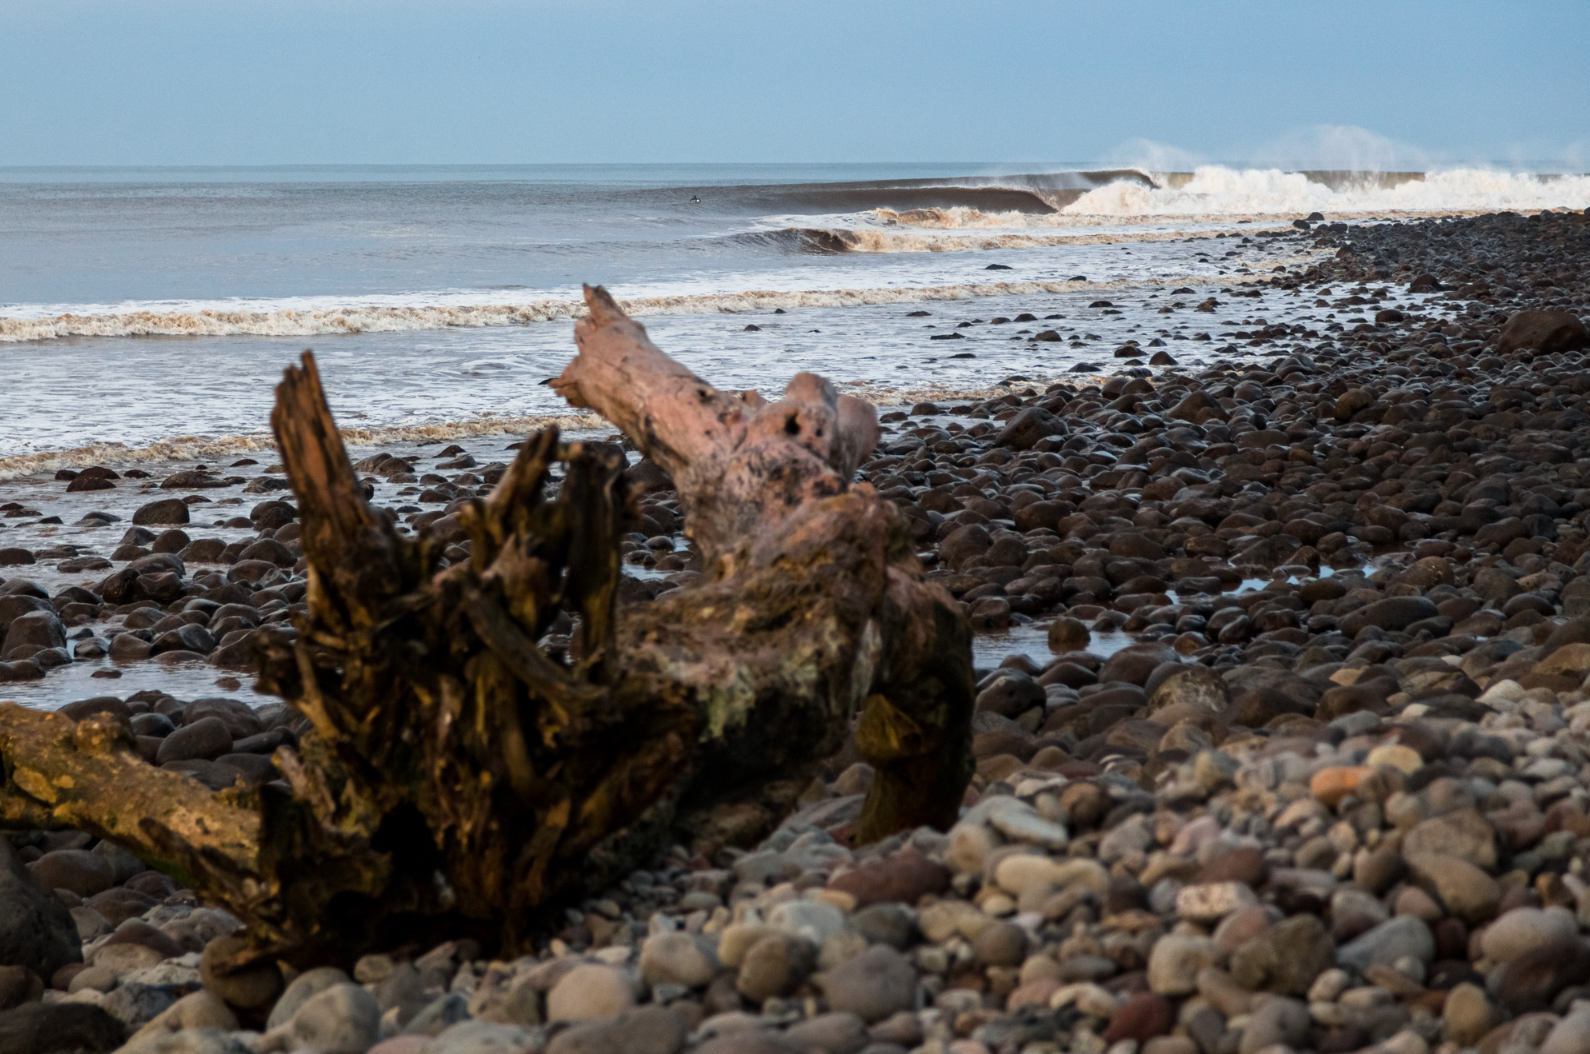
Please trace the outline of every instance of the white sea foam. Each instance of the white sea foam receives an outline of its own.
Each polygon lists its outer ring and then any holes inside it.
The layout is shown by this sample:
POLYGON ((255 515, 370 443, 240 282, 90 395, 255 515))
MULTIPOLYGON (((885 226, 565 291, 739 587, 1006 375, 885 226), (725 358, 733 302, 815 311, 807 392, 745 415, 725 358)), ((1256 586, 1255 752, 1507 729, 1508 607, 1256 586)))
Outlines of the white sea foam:
MULTIPOLYGON (((136 310, 98 314, 67 314, 35 318, 0 318, 0 342, 33 341, 72 336, 307 336, 514 325, 584 316, 582 301, 548 298, 516 303, 483 304, 447 303, 425 305, 353 304, 315 308, 283 308, 252 311, 201 307, 161 311, 136 310)), ((791 291, 764 290, 733 293, 643 297, 619 301, 630 315, 694 314, 817 307, 846 307, 1074 291, 1085 288, 1118 288, 1123 282, 1049 281, 1012 281, 921 286, 791 291)), ((891 250, 869 238, 862 241, 880 246, 876 251, 914 251, 898 248, 891 250)))
MULTIPOLYGON (((1074 234, 1055 234, 1032 230, 1015 233, 935 235, 860 229, 829 232, 854 251, 886 253, 979 251, 1077 245, 1092 245, 1176 241, 1191 236, 1187 230, 1074 234)), ((986 214, 974 209, 925 209, 897 215, 901 225, 954 228, 1034 227, 1031 216, 1015 213, 986 214)), ((1250 228, 1249 233, 1267 229, 1250 228)))
MULTIPOLYGON (((270 434, 215 436, 178 436, 138 447, 120 443, 99 443, 76 448, 0 457, 0 481, 92 465, 116 467, 197 461, 253 453, 276 456, 276 442, 270 434)), ((515 416, 485 415, 464 420, 372 428, 338 428, 344 444, 357 449, 494 435, 525 436, 555 425, 565 434, 580 437, 616 429, 604 418, 590 411, 561 414, 515 416)), ((1041 389, 1060 377, 1033 371, 1015 382, 990 385, 918 384, 895 385, 857 381, 838 383, 839 390, 882 408, 904 406, 926 401, 954 401, 982 399, 1030 387, 1041 389)), ((777 386, 766 389, 763 396, 777 398, 777 386)), ((1063 379, 1077 381, 1076 373, 1063 379)))
POLYGON ((1175 186, 1148 187, 1138 182, 1118 181, 1088 192, 1062 210, 1063 216, 1103 216, 1117 219, 1208 216, 1272 216, 1314 212, 1340 216, 1368 213, 1432 213, 1580 208, 1590 206, 1590 176, 1541 177, 1531 174, 1475 169, 1454 169, 1393 181, 1369 172, 1336 188, 1302 173, 1268 169, 1237 170, 1220 166, 1198 167, 1190 179, 1175 186))
MULTIPOLYGON (((844 215, 766 217, 766 228, 747 233, 808 252, 851 252, 882 255, 1007 250, 1176 240, 1210 234, 1205 225, 1229 228, 1234 222, 1287 220, 1317 211, 1332 219, 1371 215, 1426 216, 1590 206, 1590 176, 1549 177, 1484 169, 1458 169, 1429 173, 1312 173, 1206 166, 1189 173, 1131 174, 1084 192, 1055 212, 989 211, 969 206, 875 209, 844 215), (1160 225, 1156 230, 1131 229, 1138 224, 1160 225)), ((0 343, 98 336, 312 336, 515 325, 581 316, 580 300, 553 290, 517 301, 493 302, 490 294, 419 293, 350 298, 208 301, 16 307, 0 318, 0 343)), ((625 307, 639 316, 885 304, 1078 289, 1069 283, 1031 282, 686 293, 633 298, 625 307)))
MULTIPOLYGON (((0 457, 0 480, 68 468, 79 468, 91 465, 124 465, 152 462, 190 461, 257 451, 275 451, 274 438, 267 434, 207 437, 179 436, 137 448, 119 443, 101 443, 65 450, 0 457)), ((463 421, 371 428, 339 428, 344 443, 357 447, 502 434, 525 435, 556 424, 564 432, 582 432, 604 427, 607 423, 595 413, 572 413, 563 415, 485 416, 463 421)))
MULTIPOLYGON (((1307 172, 1203 166, 1191 172, 1155 172, 1152 186, 1143 180, 1121 179, 1081 194, 1052 213, 986 211, 968 207, 874 210, 873 217, 889 226, 961 230, 1036 230, 1176 220, 1191 223, 1229 223, 1241 219, 1256 220, 1302 216, 1317 211, 1332 219, 1350 219, 1373 213, 1403 217, 1457 215, 1499 211, 1590 207, 1590 176, 1548 176, 1479 169, 1458 169, 1435 172, 1307 172)), ((1128 234, 1091 236, 1099 241, 1132 240, 1128 234)), ((1040 241, 1032 244, 1059 244, 1063 241, 1040 241)))

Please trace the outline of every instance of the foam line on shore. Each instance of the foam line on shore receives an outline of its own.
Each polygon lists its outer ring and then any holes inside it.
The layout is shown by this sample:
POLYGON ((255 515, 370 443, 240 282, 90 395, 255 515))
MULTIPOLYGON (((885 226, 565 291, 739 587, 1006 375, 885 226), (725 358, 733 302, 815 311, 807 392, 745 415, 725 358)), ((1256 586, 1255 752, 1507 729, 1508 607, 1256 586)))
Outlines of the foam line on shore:
MULTIPOLYGON (((36 452, 0 458, 0 481, 37 473, 99 464, 112 465, 200 460, 259 451, 275 451, 274 439, 267 433, 215 437, 181 436, 162 440, 143 447, 131 447, 117 443, 96 444, 59 451, 36 452)), ((588 432, 609 425, 596 414, 566 414, 562 415, 486 416, 464 421, 366 428, 339 428, 344 443, 354 448, 498 434, 525 435, 555 424, 564 431, 588 432)))
MULTIPOLYGON (((1106 245, 1124 243, 1164 242, 1205 238, 1211 236, 1182 230, 1055 234, 1032 230, 1016 233, 927 234, 916 231, 900 231, 860 228, 827 230, 820 232, 849 251, 881 254, 970 251, 1054 247, 1068 245, 1106 245)), ((999 227, 1005 225, 978 213, 983 222, 977 222, 969 215, 957 218, 947 214, 937 218, 926 216, 925 212, 944 213, 937 209, 898 214, 879 209, 880 218, 907 227, 928 228, 941 225, 944 229, 999 227)), ((1242 233, 1270 232, 1278 227, 1248 227, 1242 233)), ((1011 223, 1011 227, 1061 226, 1041 223, 1035 224, 1011 223)))
MULTIPOLYGON (((1064 213, 1037 215, 1009 212, 993 213, 961 208, 928 208, 896 212, 885 208, 872 211, 872 217, 890 227, 953 230, 997 230, 1029 232, 1026 236, 1048 238, 1034 245, 1099 244, 1201 239, 1236 231, 1249 234, 1286 229, 1302 212, 1320 212, 1326 222, 1407 221, 1425 219, 1465 218, 1491 214, 1493 209, 1380 209, 1353 211, 1332 209, 1264 210, 1245 212, 1134 212, 1124 206, 1120 211, 1085 214, 1064 213), (1092 227, 1117 228, 1107 233, 1039 235, 1031 232, 1092 227), (1118 229, 1130 225, 1163 224, 1170 222, 1185 225, 1170 229, 1141 232, 1118 229)), ((851 230, 816 231, 832 243, 840 243, 851 230)), ((1529 209, 1529 213, 1559 209, 1529 209)))
MULTIPOLYGON (((96 444, 59 451, 45 451, 0 457, 0 481, 62 469, 101 465, 111 467, 149 463, 194 461, 264 451, 275 455, 275 440, 267 433, 215 437, 179 436, 136 448, 117 443, 96 444)), ((566 433, 610 432, 616 428, 594 412, 557 415, 485 416, 459 421, 367 428, 341 428, 338 432, 349 447, 361 448, 488 435, 528 435, 554 424, 566 433)), ((1040 389, 1061 379, 1073 382, 1090 379, 1073 374, 1058 375, 1022 374, 1020 380, 976 387, 958 387, 950 385, 920 385, 907 388, 867 381, 841 382, 838 390, 882 408, 908 406, 919 402, 984 399, 1029 387, 1040 389)), ((763 396, 775 398, 782 387, 770 387, 763 396)))
MULTIPOLYGON (((0 318, 0 343, 50 340, 66 337, 189 336, 313 336, 519 325, 585 316, 583 301, 548 298, 514 304, 352 305, 320 309, 296 308, 254 312, 219 309, 161 312, 148 311, 87 315, 65 314, 49 318, 0 318)), ((852 307, 1183 284, 1239 284, 1256 280, 1257 275, 1181 275, 1165 278, 1092 282, 1066 280, 1012 281, 925 286, 793 291, 762 290, 733 293, 631 298, 619 302, 631 316, 743 312, 806 307, 852 307)), ((1253 266, 1272 266, 1276 261, 1258 261, 1253 266)))
MULTIPOLYGON (((1218 225, 1221 232, 1251 234, 1275 230, 1277 225, 1298 218, 1296 213, 1267 213, 1223 214, 1219 213, 1087 215, 1033 216, 1021 214, 986 214, 971 210, 943 210, 929 209, 897 214, 878 209, 877 217, 892 227, 953 230, 1000 230, 1025 232, 983 236, 961 235, 966 244, 956 244, 953 236, 939 236, 938 248, 912 248, 911 234, 894 235, 903 247, 869 249, 856 245, 845 245, 845 251, 907 252, 1039 247, 1073 244, 1106 244, 1156 241, 1193 240, 1213 236, 1200 231, 1178 229, 1140 233, 1115 231, 1092 235, 1046 235, 1034 232, 1052 228, 1113 227, 1136 224, 1161 224, 1171 219, 1179 223, 1218 225)), ((1386 210, 1374 210, 1374 217, 1325 209, 1323 222, 1408 221, 1424 219, 1469 218, 1490 214, 1490 210, 1386 210)), ((848 230, 811 232, 822 235, 827 244, 844 244, 849 236, 861 232, 848 230)), ((917 235, 925 246, 933 245, 929 235, 917 235)), ((867 231, 889 238, 888 231, 867 231)))

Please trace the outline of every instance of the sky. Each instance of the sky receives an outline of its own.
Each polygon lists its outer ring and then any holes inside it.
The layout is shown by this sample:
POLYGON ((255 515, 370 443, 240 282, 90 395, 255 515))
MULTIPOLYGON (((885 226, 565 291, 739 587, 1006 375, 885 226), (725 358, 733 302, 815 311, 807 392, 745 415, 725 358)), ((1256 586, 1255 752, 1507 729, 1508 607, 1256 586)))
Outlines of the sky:
POLYGON ((0 165, 496 164, 650 162, 1096 162, 1183 167, 1203 160, 1315 167, 1409 168, 1468 162, 1590 171, 1590 4, 1584 0, 1255 2, 850 0, 494 2, 146 0, 0 0, 0 165))

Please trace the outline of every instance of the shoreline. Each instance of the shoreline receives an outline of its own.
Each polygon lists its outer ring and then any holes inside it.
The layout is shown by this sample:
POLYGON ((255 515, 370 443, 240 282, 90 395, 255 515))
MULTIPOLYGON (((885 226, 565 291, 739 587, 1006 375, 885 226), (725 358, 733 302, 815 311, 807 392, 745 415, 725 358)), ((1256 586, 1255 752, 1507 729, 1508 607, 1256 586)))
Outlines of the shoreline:
MULTIPOLYGON (((809 308, 801 318, 819 322, 824 331, 861 329, 857 339, 894 344, 878 366, 863 369, 848 361, 847 368, 864 374, 858 378, 835 378, 841 388, 880 405, 939 397, 973 397, 997 390, 999 374, 1056 378, 1090 356, 1109 356, 1109 348, 1131 340, 1147 317, 1130 310, 1087 310, 1098 296, 1148 300, 1197 287, 1202 297, 1244 294, 1240 286, 1260 287, 1282 264, 1280 257, 1265 254, 1268 247, 1244 245, 1243 273, 1157 276, 1142 280, 1083 282, 1009 282, 881 291, 886 294, 875 302, 859 298, 829 308, 809 308), (1012 329, 1031 338, 1035 328, 1049 328, 1051 319, 1065 319, 1053 324, 1059 331, 1072 330, 1065 342, 1045 344, 1055 333, 1022 343, 988 346, 983 340, 957 348, 923 342, 920 350, 930 364, 937 353, 951 360, 979 360, 954 364, 955 382, 927 381, 926 376, 941 371, 924 369, 899 345, 903 338, 922 339, 908 319, 921 312, 903 310, 921 305, 941 314, 940 303, 952 311, 978 304, 989 310, 1021 314, 1027 308, 1044 313, 1042 327, 1012 329), (898 367, 914 370, 916 376, 894 380, 887 375, 898 367), (991 356, 1009 365, 986 365, 979 361, 991 356), (943 293, 942 299, 922 298, 923 293, 943 293), (1033 359, 1040 358, 1048 365, 1034 370, 1033 359)), ((134 430, 130 422, 118 422, 119 431, 135 431, 136 439, 66 444, 49 449, 0 452, 0 478, 32 470, 31 466, 67 467, 100 458, 140 460, 208 456, 259 449, 268 433, 156 434, 141 416, 134 430)), ((492 410, 411 424, 395 419, 390 403, 343 404, 349 425, 343 429, 353 443, 399 441, 409 436, 456 437, 534 427, 536 423, 570 416, 543 389, 518 378, 509 378, 518 386, 504 393, 508 401, 524 408, 508 412, 492 410), (388 419, 374 426, 351 423, 370 416, 388 419)), ((483 357, 513 364, 515 369, 542 369, 555 374, 562 357, 560 332, 527 330, 516 326, 509 332, 494 326, 493 342, 479 350, 450 345, 448 353, 462 369, 483 357), (515 337, 528 342, 517 351, 515 337)), ((722 315, 738 316, 770 333, 764 340, 787 342, 802 340, 803 327, 770 300, 755 313, 690 311, 663 315, 653 326, 686 326, 686 333, 703 333, 710 349, 732 345, 733 337, 708 329, 721 325, 722 315)), ((189 337, 123 338, 95 337, 78 340, 115 340, 128 369, 137 371, 146 359, 162 373, 142 382, 150 396, 181 382, 185 374, 172 356, 181 354, 180 344, 163 344, 158 341, 194 339, 189 337)), ((762 387, 765 395, 784 384, 777 365, 750 350, 750 342, 730 353, 741 355, 738 386, 729 379, 728 387, 762 387)), ((275 347, 241 352, 252 357, 243 364, 247 376, 257 376, 262 391, 247 390, 243 406, 263 419, 269 407, 252 408, 275 374, 273 366, 283 351, 275 347)), ((360 360, 377 370, 394 356, 415 355, 408 345, 388 349, 382 342, 394 335, 339 334, 339 338, 361 339, 360 360)), ((214 419, 222 415, 205 404, 217 386, 227 399, 235 385, 200 373, 205 400, 185 393, 171 408, 176 414, 190 408, 199 417, 214 419)), ((488 381, 460 386, 465 401, 495 389, 488 381)), ((93 343, 74 345, 72 361, 92 362, 93 343)), ((92 398, 127 398, 114 386, 88 390, 92 398)), ((790 347, 775 353, 782 362, 801 363, 801 350, 790 347)), ((1317 257, 1309 253, 1287 261, 1293 268, 1313 264, 1317 257)), ((840 348, 823 349, 836 364, 849 358, 840 348)), ((322 343, 321 351, 329 355, 344 351, 341 343, 322 343)), ((44 350, 48 344, 35 342, 13 345, 15 349, 44 350)), ((398 398, 423 402, 420 390, 398 398)), ((271 341, 279 337, 231 338, 271 341)), ((413 331, 411 338, 425 338, 424 331, 413 331)), ((62 374, 61 383, 70 383, 68 374, 62 374)), ((1182 339, 1165 331, 1168 340, 1182 339)), ((470 329, 454 330, 463 337, 470 329)))
MULTIPOLYGON (((1079 1052, 1160 1054, 1287 1049, 1396 1054, 1570 1047, 1590 1031, 1590 886, 1590 267, 1590 215, 1558 213, 1312 229, 1317 263, 1219 294, 1125 304, 1115 338, 1060 340, 1074 371, 897 405, 860 477, 899 511, 930 579, 963 604, 977 640, 1021 636, 1006 652, 981 648, 971 749, 977 766, 959 824, 855 847, 848 836, 872 771, 843 752, 816 775, 797 812, 756 846, 701 854, 689 843, 555 917, 535 954, 505 963, 471 941, 361 960, 351 974, 320 974, 358 1014, 304 1001, 268 1041, 234 1015, 218 982, 181 996, 119 963, 109 911, 175 926, 181 954, 149 937, 148 969, 199 986, 197 924, 228 926, 150 873, 76 898, 74 932, 94 964, 57 967, 41 1004, 93 1003, 148 1040, 176 1043, 202 1004, 227 1044, 293 1044, 326 1014, 379 1054, 446 1054, 486 1040, 521 1051, 629 1050, 643 1036, 661 1051, 1079 1052), (406 969, 418 994, 398 1000, 386 979, 406 969)), ((121 713, 153 759, 187 712, 237 715, 236 753, 171 762, 212 787, 275 779, 268 754, 239 757, 249 736, 291 745, 307 726, 285 707, 239 705, 248 634, 289 620, 304 594, 293 512, 274 466, 243 457, 230 464, 152 466, 169 473, 0 481, 0 558, 34 561, 0 567, 0 592, 40 600, 63 635, 0 666, 36 699, 75 669, 190 674, 184 696, 152 689, 87 703, 121 713), (158 501, 170 517, 121 533, 158 501), (108 575, 139 570, 113 598, 108 575)), ((412 529, 438 531, 450 560, 468 558, 455 504, 488 488, 511 452, 500 435, 387 440, 355 455, 377 503, 412 529)), ((644 604, 700 574, 670 491, 653 486, 623 547, 623 604, 644 604)), ((67 878, 67 841, 40 832, 21 847, 30 868, 67 878)), ((1018 320, 976 320, 944 346, 992 348, 1018 320)))
MULTIPOLYGON (((261 312, 216 308, 164 313, 144 310, 88 316, 68 314, 45 318, 0 317, 0 343, 35 344, 65 337, 330 336, 365 333, 421 332, 434 329, 518 326, 557 321, 575 321, 585 316, 584 304, 574 299, 545 298, 518 304, 358 305, 324 308, 290 308, 261 312)), ((1103 281, 1073 280, 1028 280, 919 286, 801 290, 750 290, 741 292, 632 297, 618 302, 637 317, 786 310, 801 307, 856 307, 960 301, 1048 293, 1107 291, 1213 280, 1209 277, 1187 275, 1103 281)), ((1101 236, 1096 245, 1128 244, 1131 240, 1101 236)), ((1153 241, 1194 241, 1198 238, 1169 237, 1153 241)))

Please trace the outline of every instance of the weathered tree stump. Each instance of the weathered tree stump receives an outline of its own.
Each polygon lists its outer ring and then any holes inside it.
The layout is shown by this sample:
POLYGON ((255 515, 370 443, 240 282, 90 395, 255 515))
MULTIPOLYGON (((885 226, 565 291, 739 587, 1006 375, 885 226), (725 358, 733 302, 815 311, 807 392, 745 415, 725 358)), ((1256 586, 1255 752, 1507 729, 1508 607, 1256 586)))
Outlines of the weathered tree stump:
POLYGON ((529 939, 542 906, 647 862, 674 830, 709 844, 758 834, 788 811, 820 761, 836 752, 853 726, 861 755, 877 769, 854 837, 863 843, 915 825, 952 823, 972 768, 968 744, 973 690, 968 627, 945 591, 924 582, 902 521, 890 504, 849 480, 879 436, 871 409, 809 373, 796 376, 779 403, 717 391, 662 353, 601 288, 586 288, 590 316, 576 325, 577 356, 554 385, 573 405, 594 407, 672 475, 707 568, 699 582, 645 604, 618 610, 619 541, 630 512, 621 451, 603 444, 561 443, 555 429, 530 438, 491 495, 462 509, 471 555, 448 566, 433 536, 406 537, 364 501, 308 353, 279 386, 272 424, 299 506, 308 576, 307 614, 259 648, 260 684, 306 715, 314 730, 274 756, 288 783, 210 793, 193 779, 144 764, 125 728, 103 714, 82 720, 0 705, 0 826, 79 828, 121 844, 247 921, 254 953, 325 962, 400 940, 473 932, 510 949, 529 939), (561 611, 579 623, 571 657, 549 656, 536 645, 561 611), (566 470, 555 498, 546 494, 555 464, 566 470))

